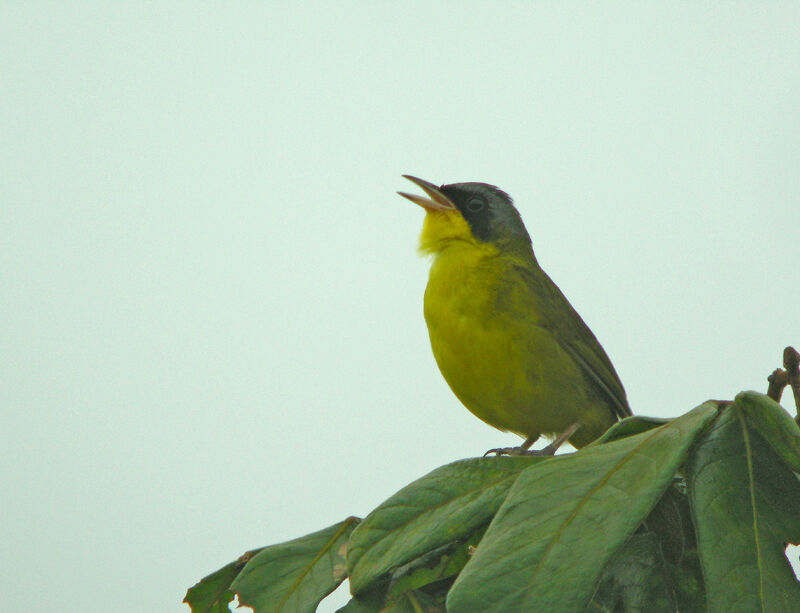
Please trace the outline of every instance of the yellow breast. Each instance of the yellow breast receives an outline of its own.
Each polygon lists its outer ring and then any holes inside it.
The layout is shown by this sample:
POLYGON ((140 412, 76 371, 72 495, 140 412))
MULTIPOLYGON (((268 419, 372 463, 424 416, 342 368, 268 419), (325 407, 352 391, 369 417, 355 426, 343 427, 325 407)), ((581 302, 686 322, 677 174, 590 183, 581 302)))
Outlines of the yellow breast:
POLYGON ((427 220, 433 215, 427 214, 419 248, 434 255, 424 299, 424 312, 434 356, 442 374, 456 396, 473 414, 494 427, 526 436, 559 432, 581 418, 587 404, 583 380, 575 364, 545 326, 540 325, 535 302, 528 286, 514 271, 531 262, 522 262, 512 255, 501 253, 491 244, 477 242, 470 236, 457 235, 458 220, 427 220), (441 227, 447 233, 437 232, 441 227))

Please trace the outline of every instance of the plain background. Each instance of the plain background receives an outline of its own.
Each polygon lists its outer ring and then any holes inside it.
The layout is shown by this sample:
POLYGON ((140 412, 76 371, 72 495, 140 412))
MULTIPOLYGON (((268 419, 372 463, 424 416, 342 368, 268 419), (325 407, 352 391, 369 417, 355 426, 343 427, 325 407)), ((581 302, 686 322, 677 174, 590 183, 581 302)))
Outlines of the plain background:
MULTIPOLYGON (((414 253, 423 211, 393 193, 414 188, 399 176, 408 172, 438 183, 476 180, 498 184, 516 199, 541 262, 604 344, 624 381, 635 412, 676 417, 709 398, 731 398, 742 389, 764 390, 786 344, 800 345, 798 270, 800 205, 800 7, 797 3, 457 3, 236 3, 2 3, 0 11, 0 206, 2 478, 0 585, 7 602, 28 611, 181 611, 186 588, 248 549, 293 538, 370 510, 400 487, 440 465, 519 440, 478 422, 452 397, 431 356, 420 307, 429 263, 414 253)), ((319 609, 330 612, 347 599, 341 591, 319 609)))

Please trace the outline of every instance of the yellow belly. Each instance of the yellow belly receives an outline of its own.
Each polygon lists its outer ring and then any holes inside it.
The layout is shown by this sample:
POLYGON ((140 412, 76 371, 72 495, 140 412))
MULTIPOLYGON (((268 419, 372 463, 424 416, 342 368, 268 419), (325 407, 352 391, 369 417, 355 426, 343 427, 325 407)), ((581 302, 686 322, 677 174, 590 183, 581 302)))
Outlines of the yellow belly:
POLYGON ((454 393, 473 414, 498 429, 511 431, 525 437, 557 433, 578 422, 584 424, 571 440, 577 447, 595 438, 615 421, 605 404, 592 396, 578 367, 537 316, 535 300, 520 279, 514 280, 508 260, 464 242, 441 252, 433 262, 425 295, 424 311, 433 353, 442 374, 454 393))

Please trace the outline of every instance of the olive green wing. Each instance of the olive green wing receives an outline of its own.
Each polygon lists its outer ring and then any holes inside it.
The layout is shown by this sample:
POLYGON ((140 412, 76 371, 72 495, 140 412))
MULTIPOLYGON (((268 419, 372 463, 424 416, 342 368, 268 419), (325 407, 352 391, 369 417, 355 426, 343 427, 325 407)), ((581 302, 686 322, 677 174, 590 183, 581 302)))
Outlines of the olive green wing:
POLYGON ((518 266, 516 272, 522 276, 530 293, 530 299, 535 302, 540 326, 548 329, 557 341, 579 366, 590 381, 594 383, 602 395, 608 398, 615 413, 620 419, 632 415, 623 386, 608 356, 592 332, 552 280, 538 266, 533 271, 518 266))
POLYGON ((617 374, 605 352, 596 340, 591 346, 579 341, 562 343, 565 349, 612 402, 615 414, 621 419, 633 415, 628 403, 625 392, 617 374))

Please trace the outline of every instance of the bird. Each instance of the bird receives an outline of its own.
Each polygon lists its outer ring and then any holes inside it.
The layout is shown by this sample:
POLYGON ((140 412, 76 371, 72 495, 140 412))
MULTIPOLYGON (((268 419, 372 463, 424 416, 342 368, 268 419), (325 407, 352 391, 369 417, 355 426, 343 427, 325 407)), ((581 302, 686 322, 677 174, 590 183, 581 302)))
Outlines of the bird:
POLYGON ((632 414, 622 382, 598 340, 551 278, 542 270, 534 254, 531 238, 510 196, 496 186, 479 182, 453 183, 439 186, 411 175, 401 175, 423 190, 424 196, 401 191, 397 193, 425 209, 418 251, 432 258, 424 299, 424 316, 435 361, 453 393, 469 411, 492 427, 519 435, 525 439, 520 446, 491 449, 487 453, 518 455, 552 455, 565 440, 578 450, 595 440, 617 421, 632 414), (530 448, 542 435, 553 441, 538 451, 530 448))

